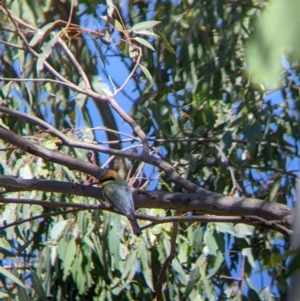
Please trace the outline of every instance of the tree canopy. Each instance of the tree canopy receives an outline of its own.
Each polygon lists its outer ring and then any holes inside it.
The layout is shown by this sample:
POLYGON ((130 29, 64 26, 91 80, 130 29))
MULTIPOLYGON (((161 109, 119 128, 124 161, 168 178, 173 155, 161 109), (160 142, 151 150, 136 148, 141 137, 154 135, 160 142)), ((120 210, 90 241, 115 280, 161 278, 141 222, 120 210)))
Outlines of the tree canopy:
MULTIPOLYGON (((299 158, 300 109, 296 43, 291 42, 299 27, 293 25, 289 38, 284 38, 283 30, 274 45, 284 45, 273 53, 271 45, 276 38, 266 40, 267 29, 260 31, 278 12, 278 8, 268 1, 191 0, 187 1, 122 1, 27 0, 23 1, 5 1, 0 4, 0 185, 1 189, 0 250, 3 264, 0 268, 1 299, 25 300, 167 300, 286 300, 288 278, 299 266, 296 260, 289 266, 289 237, 292 232, 293 214, 299 158), (139 238, 133 234, 127 219, 105 202, 96 181, 104 169, 114 169, 131 186, 138 221, 143 233, 139 238), (283 54, 285 62, 282 70, 276 65, 283 54)), ((296 0, 288 10, 282 12, 283 28, 287 28, 289 12, 296 11, 296 0)))

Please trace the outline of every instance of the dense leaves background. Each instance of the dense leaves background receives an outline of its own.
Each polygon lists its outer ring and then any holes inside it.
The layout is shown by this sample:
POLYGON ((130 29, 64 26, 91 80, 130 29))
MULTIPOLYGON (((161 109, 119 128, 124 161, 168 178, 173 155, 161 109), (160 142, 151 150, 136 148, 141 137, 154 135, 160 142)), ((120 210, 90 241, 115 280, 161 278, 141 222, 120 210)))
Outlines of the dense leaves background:
MULTIPOLYGON (((1 105, 40 118, 75 141, 93 143, 107 147, 105 154, 88 149, 68 147, 31 120, 10 114, 1 113, 2 126, 32 142, 79 159, 118 170, 121 175, 128 178, 135 187, 184 192, 182 188, 169 181, 161 170, 125 155, 107 161, 111 149, 119 150, 128 148, 138 155, 140 150, 138 137, 107 102, 101 102, 58 82, 66 79, 80 88, 85 88, 83 73, 87 75, 94 91, 101 95, 109 95, 113 89, 119 88, 138 62, 138 52, 142 53, 141 65, 116 99, 119 104, 146 133, 152 153, 170 163, 182 177, 208 190, 225 195, 241 195, 292 206, 295 194, 295 183, 299 157, 299 130, 298 69, 286 70, 280 74, 281 88, 261 84, 247 73, 246 48, 256 20, 268 5, 267 1, 254 2, 250 1, 115 1, 114 5, 109 1, 7 1, 0 11, 0 75, 2 95, 1 105), (142 21, 162 21, 147 28, 142 21), (68 53, 73 54, 82 69, 82 74, 68 53), (42 81, 16 81, 30 78, 42 81), (46 67, 45 62, 49 63, 53 69, 46 67), (126 131, 128 137, 119 134, 126 131)), ((1 230, 0 245, 5 269, 1 273, 2 289, 0 293, 3 298, 10 296, 24 300, 30 296, 44 301, 45 295, 54 300, 153 300, 158 292, 157 282, 161 285, 163 300, 285 300, 287 285, 285 276, 286 258, 282 256, 288 248, 281 233, 243 224, 221 223, 169 223, 153 225, 144 231, 143 239, 136 239, 130 232, 126 219, 106 211, 82 211, 67 215, 59 205, 55 208, 24 204, 10 204, 2 207, 2 225, 51 212, 51 216, 26 222, 1 230), (176 239, 175 255, 162 280, 160 275, 163 264, 173 248, 176 239), (257 272, 263 275, 259 282, 257 272)), ((49 160, 44 160, 1 140, 1 174, 27 179, 32 178, 78 183, 93 182, 85 174, 49 160)), ((6 197, 68 203, 98 204, 95 199, 64 193, 37 190, 23 191, 14 188, 6 197)), ((140 213, 162 217, 181 214, 170 209, 140 209, 140 213)))

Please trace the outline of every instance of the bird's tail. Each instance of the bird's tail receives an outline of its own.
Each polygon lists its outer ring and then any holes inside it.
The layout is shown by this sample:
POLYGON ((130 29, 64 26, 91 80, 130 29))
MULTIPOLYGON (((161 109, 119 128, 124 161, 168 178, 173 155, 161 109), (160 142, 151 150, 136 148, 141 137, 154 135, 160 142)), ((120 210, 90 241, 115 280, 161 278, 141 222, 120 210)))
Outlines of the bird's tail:
POLYGON ((142 234, 142 232, 139 226, 135 217, 133 215, 132 217, 128 218, 131 225, 132 229, 134 233, 134 234, 138 236, 142 234))

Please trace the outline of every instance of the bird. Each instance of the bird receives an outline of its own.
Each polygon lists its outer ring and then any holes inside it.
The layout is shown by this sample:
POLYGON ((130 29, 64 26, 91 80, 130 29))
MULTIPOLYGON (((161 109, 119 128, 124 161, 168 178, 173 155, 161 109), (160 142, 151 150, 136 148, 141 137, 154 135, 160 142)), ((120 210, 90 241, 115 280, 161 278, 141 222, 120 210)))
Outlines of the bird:
POLYGON ((111 204, 127 217, 131 225, 134 234, 138 236, 142 233, 135 216, 135 211, 131 189, 125 180, 121 179, 117 172, 113 170, 106 170, 99 176, 99 185, 102 189, 102 193, 105 200, 111 204))

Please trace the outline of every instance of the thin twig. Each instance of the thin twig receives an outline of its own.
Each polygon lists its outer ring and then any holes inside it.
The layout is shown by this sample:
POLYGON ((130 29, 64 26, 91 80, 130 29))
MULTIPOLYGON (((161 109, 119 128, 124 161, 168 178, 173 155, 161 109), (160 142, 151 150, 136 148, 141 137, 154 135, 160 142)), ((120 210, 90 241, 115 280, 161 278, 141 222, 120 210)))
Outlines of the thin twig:
POLYGON ((279 232, 288 238, 291 235, 292 231, 287 228, 279 223, 281 221, 275 220, 271 221, 255 216, 227 216, 205 215, 200 215, 189 217, 183 216, 161 217, 156 217, 145 215, 140 214, 136 214, 136 218, 142 220, 152 221, 153 222, 141 228, 145 229, 153 227, 153 225, 158 224, 173 222, 186 222, 190 223, 195 222, 211 222, 232 223, 236 224, 241 223, 264 228, 279 232))
POLYGON ((21 46, 11 43, 1 40, 0 39, 0 44, 3 44, 13 48, 21 50, 25 50, 25 48, 21 46))
POLYGON ((131 117, 121 108, 113 97, 108 97, 108 100, 111 106, 124 120, 126 122, 131 126, 134 131, 139 137, 141 140, 142 145, 143 143, 143 154, 146 155, 144 156, 149 155, 149 148, 150 150, 149 143, 147 137, 145 133, 132 117, 131 117))
MULTIPOLYGON (((13 198, 0 198, 0 204, 12 204, 10 203, 19 204, 39 205, 43 207, 60 208, 70 208, 68 207, 76 208, 82 210, 104 210, 109 209, 111 208, 104 205, 98 204, 92 204, 72 203, 56 202, 52 202, 40 200, 31 199, 27 199, 21 198, 23 199, 13 198)), ((110 210, 108 211, 112 211, 114 210, 110 210)))
POLYGON ((163 300, 162 291, 163 282, 165 278, 167 268, 175 257, 176 253, 175 251, 176 247, 176 239, 178 231, 178 223, 174 221, 173 226, 171 239, 170 246, 170 251, 169 255, 164 262, 162 266, 158 277, 156 293, 156 301, 161 301, 163 300))
POLYGON ((115 130, 107 128, 107 127, 100 126, 98 127, 88 128, 84 130, 87 131, 93 131, 100 130, 108 132, 114 133, 120 136, 123 136, 131 138, 130 142, 132 141, 136 141, 140 142, 140 139, 131 135, 127 133, 122 132, 115 130))
POLYGON ((237 181, 235 175, 233 168, 230 166, 229 161, 225 154, 218 145, 215 145, 215 147, 218 151, 222 159, 222 161, 226 166, 230 173, 233 185, 233 187, 230 195, 234 195, 233 191, 236 189, 237 189, 242 193, 244 194, 244 192, 243 190, 237 181))
POLYGON ((77 69, 82 78, 85 85, 85 88, 89 90, 91 89, 91 86, 88 78, 86 74, 81 66, 78 61, 70 50, 62 39, 61 40, 59 37, 58 42, 64 50, 67 55, 70 59, 73 64, 77 69))
POLYGON ((16 221, 7 225, 3 226, 0 227, 0 231, 8 228, 11 227, 31 221, 42 218, 44 218, 52 216, 56 216, 56 215, 72 213, 80 211, 85 209, 69 209, 71 210, 67 210, 58 212, 45 213, 45 214, 38 215, 25 219, 18 221, 16 221))
MULTIPOLYGON (((89 143, 77 141, 74 141, 70 139, 60 131, 55 128, 49 124, 35 116, 24 113, 19 111, 4 107, 0 105, 0 112, 6 113, 10 115, 19 117, 25 120, 31 121, 33 123, 38 125, 47 130, 47 132, 60 139, 63 145, 67 146, 72 147, 94 151, 117 156, 121 157, 125 157, 137 160, 141 160, 141 155, 137 153, 131 152, 126 152, 122 150, 118 150, 110 148, 106 148, 101 146, 89 143)), ((15 135, 14 133, 10 132, 12 134, 11 139, 3 139, 4 137, 2 135, 2 139, 11 143, 17 145, 13 143, 13 137, 18 137, 19 141, 20 140, 24 139, 24 143, 31 143, 25 139, 15 135)), ((6 133, 1 128, 0 131, 1 132, 6 133)), ((32 144, 32 148, 36 146, 36 144, 32 144)), ((41 148, 43 146, 38 146, 41 148)))
POLYGON ((140 47, 135 46, 131 45, 132 46, 136 49, 137 49, 139 54, 138 55, 136 62, 132 70, 124 82, 121 86, 121 87, 116 90, 113 94, 113 98, 114 97, 121 91, 122 91, 129 81, 134 75, 137 69, 140 64, 140 63, 142 56, 142 52, 140 47))

